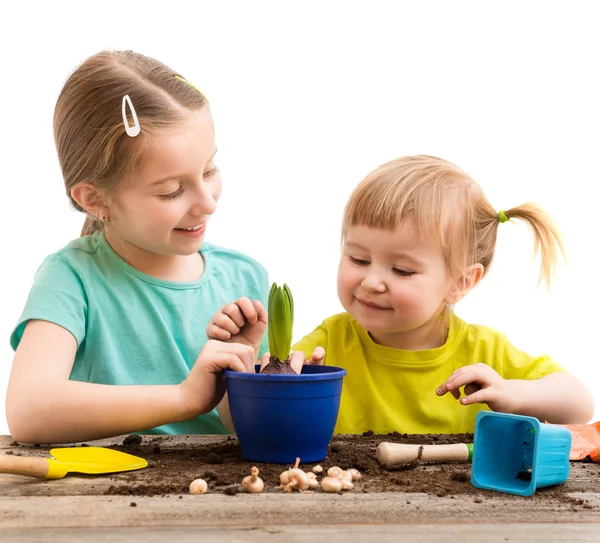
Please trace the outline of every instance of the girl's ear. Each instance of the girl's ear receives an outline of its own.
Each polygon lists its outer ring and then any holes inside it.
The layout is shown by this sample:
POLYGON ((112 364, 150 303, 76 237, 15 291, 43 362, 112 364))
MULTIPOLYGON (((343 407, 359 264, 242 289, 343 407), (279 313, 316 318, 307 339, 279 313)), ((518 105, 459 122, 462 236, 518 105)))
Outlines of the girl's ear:
POLYGON ((109 214, 109 208, 101 194, 93 184, 89 183, 80 183, 71 189, 71 197, 89 214, 99 219, 109 214))
POLYGON ((484 271, 483 265, 478 263, 479 264, 474 264, 468 267, 464 275, 462 275, 448 293, 444 301, 449 305, 455 304, 461 300, 480 282, 483 277, 484 271))

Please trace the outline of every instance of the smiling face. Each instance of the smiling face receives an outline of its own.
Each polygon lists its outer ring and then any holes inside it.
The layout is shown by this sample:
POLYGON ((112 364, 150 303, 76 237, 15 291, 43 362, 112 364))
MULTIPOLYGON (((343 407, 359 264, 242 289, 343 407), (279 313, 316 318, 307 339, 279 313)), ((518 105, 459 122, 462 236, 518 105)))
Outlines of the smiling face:
POLYGON ((173 127, 147 135, 139 165, 129 181, 119 190, 110 209, 111 222, 106 225, 106 237, 114 248, 125 247, 128 254, 139 252, 155 255, 181 256, 195 254, 201 247, 204 240, 207 224, 216 207, 221 191, 221 178, 213 160, 216 152, 213 121, 208 108, 188 112, 182 122, 173 127))
POLYGON ((367 330, 376 342, 387 346, 412 350, 422 350, 441 346, 445 340, 445 322, 440 318, 446 305, 453 302, 454 283, 449 275, 440 243, 433 237, 419 232, 412 220, 407 218, 401 221, 393 231, 360 225, 347 227, 345 231, 344 244, 338 271, 338 296, 344 308, 361 326, 367 330))

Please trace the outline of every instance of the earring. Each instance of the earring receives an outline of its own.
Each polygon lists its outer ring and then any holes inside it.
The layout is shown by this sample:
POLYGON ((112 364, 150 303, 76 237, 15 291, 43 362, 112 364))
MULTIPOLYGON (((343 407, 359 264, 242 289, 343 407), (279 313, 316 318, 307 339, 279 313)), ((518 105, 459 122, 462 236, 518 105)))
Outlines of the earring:
POLYGON ((102 221, 106 223, 109 223, 111 219, 110 218, 108 215, 103 215, 102 217, 102 221))

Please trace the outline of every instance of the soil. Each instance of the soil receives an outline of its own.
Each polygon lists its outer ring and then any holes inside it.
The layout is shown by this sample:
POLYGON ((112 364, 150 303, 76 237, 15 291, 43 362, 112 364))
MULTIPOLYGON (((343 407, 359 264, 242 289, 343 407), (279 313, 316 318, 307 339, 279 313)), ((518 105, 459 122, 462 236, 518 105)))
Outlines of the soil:
MULTIPOLYGON (((250 473, 251 466, 256 465, 265 484, 264 492, 274 493, 283 491, 279 486, 279 474, 292 465, 251 463, 244 460, 237 439, 231 435, 219 443, 196 445, 169 445, 170 437, 127 436, 124 441, 109 447, 145 458, 150 466, 143 470, 111 475, 114 481, 105 494, 117 495, 164 496, 172 494, 187 494, 192 480, 202 478, 208 482, 208 492, 234 495, 242 491, 241 480, 250 473)), ((398 434, 376 435, 370 432, 360 435, 333 435, 326 459, 319 463, 325 471, 318 476, 319 481, 329 467, 338 466, 343 469, 356 468, 363 475, 350 492, 421 492, 440 497, 471 496, 477 501, 482 495, 512 497, 506 494, 485 491, 473 487, 470 482, 470 464, 426 464, 416 461, 402 468, 391 469, 380 466, 375 457, 376 446, 383 441, 418 444, 472 443, 473 434, 441 435, 406 435, 398 434)), ((600 465, 588 463, 589 476, 582 480, 572 477, 563 485, 539 489, 530 499, 559 501, 586 507, 584 501, 569 497, 566 493, 582 491, 600 492, 600 465)), ((300 468, 310 472, 314 464, 307 465, 300 463, 300 468)), ((314 492, 323 492, 319 486, 314 492)))

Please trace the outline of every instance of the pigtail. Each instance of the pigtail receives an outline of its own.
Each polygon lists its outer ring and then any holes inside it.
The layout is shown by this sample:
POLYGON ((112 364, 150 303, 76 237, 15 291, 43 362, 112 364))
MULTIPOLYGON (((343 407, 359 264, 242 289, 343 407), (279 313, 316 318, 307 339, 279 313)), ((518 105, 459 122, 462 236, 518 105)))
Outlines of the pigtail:
POLYGON ((100 230, 102 223, 96 220, 91 219, 90 217, 86 217, 80 235, 80 237, 91 235, 100 230))
POLYGON ((527 223, 533 232, 534 236, 534 256, 540 255, 540 272, 538 285, 544 281, 549 288, 555 275, 559 259, 559 255, 565 260, 565 252, 562 237, 556 224, 547 212, 533 203, 528 203, 506 210, 500 211, 497 216, 497 224, 513 219, 519 219, 527 223))

